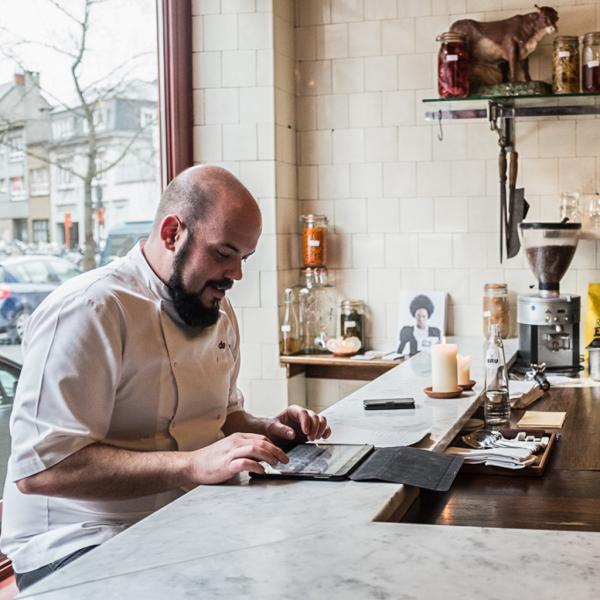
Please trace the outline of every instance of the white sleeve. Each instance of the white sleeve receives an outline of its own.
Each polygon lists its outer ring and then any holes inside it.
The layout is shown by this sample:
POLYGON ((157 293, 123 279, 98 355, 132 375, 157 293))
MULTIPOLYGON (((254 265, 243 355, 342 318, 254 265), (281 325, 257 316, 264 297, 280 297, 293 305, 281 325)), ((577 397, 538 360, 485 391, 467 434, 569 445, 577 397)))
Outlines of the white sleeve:
POLYGON ((122 361, 123 333, 117 301, 112 301, 113 306, 98 304, 82 295, 44 303, 32 317, 27 333, 25 360, 17 389, 11 419, 12 448, 10 462, 14 481, 45 470, 86 446, 104 439, 110 426, 122 361))
POLYGON ((228 401, 227 406, 227 415, 237 411, 244 410, 244 397, 241 391, 238 387, 237 382, 240 369, 240 339, 239 328, 236 316, 232 306, 228 302, 228 310, 226 311, 234 330, 235 342, 232 349, 234 360, 234 366, 231 375, 228 401))

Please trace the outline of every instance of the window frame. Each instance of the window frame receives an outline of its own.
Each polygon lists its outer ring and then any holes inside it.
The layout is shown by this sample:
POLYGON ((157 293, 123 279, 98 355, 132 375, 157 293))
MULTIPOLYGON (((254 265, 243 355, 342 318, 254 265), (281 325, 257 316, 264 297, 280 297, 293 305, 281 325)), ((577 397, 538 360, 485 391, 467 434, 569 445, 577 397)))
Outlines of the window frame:
POLYGON ((159 107, 161 146, 161 180, 163 189, 181 171, 193 165, 193 111, 192 60, 192 2, 182 2, 178 0, 157 0, 158 47, 159 55, 159 107))

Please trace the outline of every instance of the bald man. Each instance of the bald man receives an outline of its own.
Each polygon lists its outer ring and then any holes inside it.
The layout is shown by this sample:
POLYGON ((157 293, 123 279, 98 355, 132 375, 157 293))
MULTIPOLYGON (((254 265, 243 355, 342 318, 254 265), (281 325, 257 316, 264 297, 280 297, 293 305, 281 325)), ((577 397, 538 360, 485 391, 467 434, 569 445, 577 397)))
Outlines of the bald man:
POLYGON ((287 462, 287 457, 277 444, 326 437, 331 433, 324 418, 294 405, 272 419, 255 418, 245 411, 237 382, 240 363, 238 329, 235 314, 224 294, 242 275, 242 263, 254 253, 261 231, 261 213, 250 193, 233 175, 221 168, 204 166, 188 169, 173 180, 162 197, 151 234, 122 259, 68 281, 48 297, 31 317, 24 341, 24 362, 11 419, 12 451, 8 466, 1 548, 12 559, 19 588, 23 589, 199 484, 218 484, 241 472, 263 472, 260 462, 287 462))

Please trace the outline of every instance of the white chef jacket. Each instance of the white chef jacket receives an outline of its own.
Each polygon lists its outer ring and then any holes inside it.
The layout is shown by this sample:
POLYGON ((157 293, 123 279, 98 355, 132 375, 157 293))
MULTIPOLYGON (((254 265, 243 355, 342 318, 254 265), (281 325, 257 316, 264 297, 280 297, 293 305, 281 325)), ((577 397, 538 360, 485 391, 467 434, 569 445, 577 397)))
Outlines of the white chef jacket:
POLYGON ((214 326, 199 330, 187 328, 177 315, 165 285, 150 268, 138 244, 125 258, 70 280, 47 297, 31 317, 24 340, 24 363, 10 420, 12 447, 5 488, 1 548, 11 559, 16 572, 23 573, 41 567, 84 547, 101 543, 181 495, 182 489, 125 500, 79 500, 20 493, 15 482, 51 467, 89 444, 99 442, 137 451, 195 450, 223 438, 221 429, 228 414, 243 409, 243 398, 236 385, 239 368, 239 333, 233 309, 226 299, 222 299, 220 318, 214 326))

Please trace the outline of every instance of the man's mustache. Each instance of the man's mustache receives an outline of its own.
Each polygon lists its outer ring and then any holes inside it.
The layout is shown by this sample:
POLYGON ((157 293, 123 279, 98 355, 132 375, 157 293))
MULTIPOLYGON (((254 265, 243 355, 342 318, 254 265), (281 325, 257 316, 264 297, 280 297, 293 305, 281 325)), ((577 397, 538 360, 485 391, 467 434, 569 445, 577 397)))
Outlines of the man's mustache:
POLYGON ((208 286, 218 287, 227 290, 231 289, 234 283, 234 281, 228 278, 225 278, 221 280, 210 280, 205 284, 208 286))

